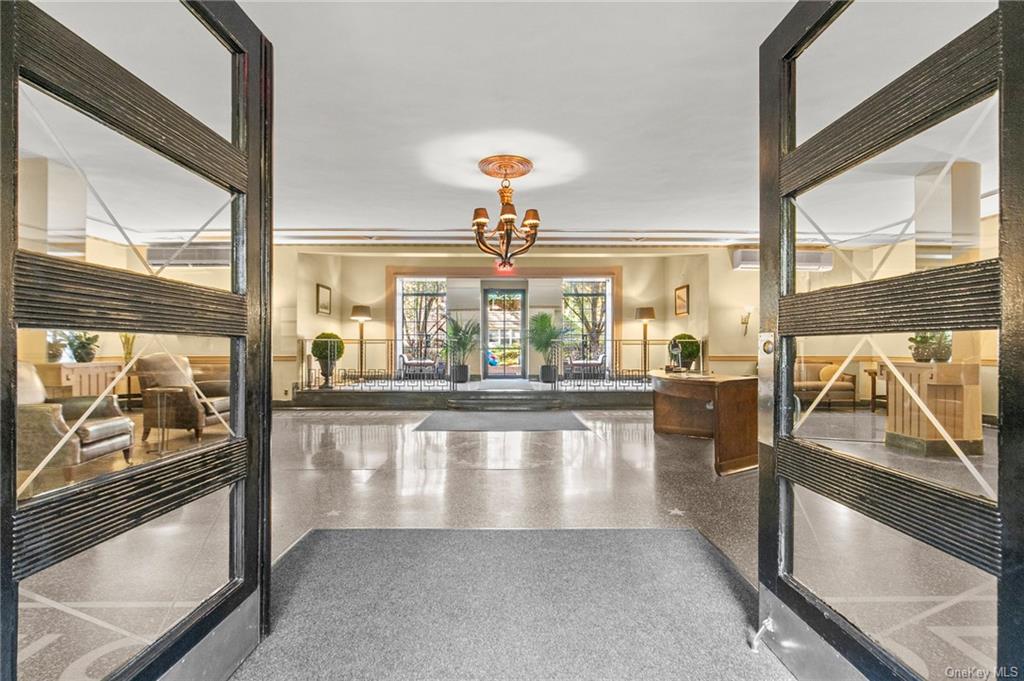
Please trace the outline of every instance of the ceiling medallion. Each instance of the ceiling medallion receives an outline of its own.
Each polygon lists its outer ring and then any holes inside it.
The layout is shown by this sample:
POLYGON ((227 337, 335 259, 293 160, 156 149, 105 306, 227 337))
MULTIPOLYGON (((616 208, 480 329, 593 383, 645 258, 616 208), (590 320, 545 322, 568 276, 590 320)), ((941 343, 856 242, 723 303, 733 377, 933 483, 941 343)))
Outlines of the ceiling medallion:
POLYGON ((513 190, 509 179, 521 177, 529 173, 533 168, 532 162, 524 157, 513 155, 497 155, 482 159, 478 165, 482 173, 491 177, 502 179, 498 190, 501 206, 501 211, 498 224, 492 229, 488 230, 489 216, 486 208, 475 208, 473 218, 473 226, 476 243, 480 250, 498 258, 497 264, 498 270, 509 270, 513 268, 512 259, 530 249, 536 241, 540 219, 538 211, 534 209, 526 210, 521 226, 516 226, 517 217, 512 200, 513 190), (521 245, 516 246, 517 240, 522 241, 521 245))

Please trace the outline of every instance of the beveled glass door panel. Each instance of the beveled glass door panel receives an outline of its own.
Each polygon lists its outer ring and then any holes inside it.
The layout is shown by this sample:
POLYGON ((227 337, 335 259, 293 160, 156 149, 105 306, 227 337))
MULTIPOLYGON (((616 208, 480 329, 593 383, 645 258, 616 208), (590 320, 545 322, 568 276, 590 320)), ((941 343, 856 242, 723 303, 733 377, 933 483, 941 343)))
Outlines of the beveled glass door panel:
POLYGON ((946 670, 975 668, 980 673, 995 674, 996 633, 996 577, 798 485, 794 490, 794 558, 793 577, 856 625, 880 645, 891 652, 923 679, 938 681, 950 678, 946 670), (894 565, 914 566, 909 570, 893 570, 894 565))
POLYGON ((20 583, 19 594, 22 600, 19 628, 23 644, 19 648, 19 681, 55 681, 59 679, 101 679, 128 662, 198 606, 228 585, 231 579, 230 556, 230 490, 225 488, 152 520, 32 576, 20 583))
POLYGON ((797 336, 794 369, 794 403, 801 403, 791 436, 972 494, 995 500, 998 486, 998 331, 990 329, 973 331, 930 331, 852 336, 797 336))
POLYGON ((240 195, 223 189, 111 129, 24 81, 19 86, 19 247, 25 250, 228 291, 233 283, 232 210, 240 195))
POLYGON ((999 223, 999 161, 998 94, 984 100, 872 158, 791 199, 796 211, 796 245, 798 249, 796 293, 882 279, 945 266, 970 263, 998 257, 999 223))

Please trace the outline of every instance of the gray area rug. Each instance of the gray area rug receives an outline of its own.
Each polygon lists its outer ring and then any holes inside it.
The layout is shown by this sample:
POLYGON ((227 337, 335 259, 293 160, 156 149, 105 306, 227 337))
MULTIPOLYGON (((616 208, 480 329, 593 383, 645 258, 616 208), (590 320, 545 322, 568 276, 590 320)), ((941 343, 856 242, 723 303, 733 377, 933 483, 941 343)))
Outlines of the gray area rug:
POLYGON ((273 631, 232 677, 237 681, 356 679, 677 679, 792 680, 788 672, 767 649, 753 654, 744 638, 757 609, 756 593, 714 547, 695 530, 313 530, 279 561, 273 571, 273 631))
POLYGON ((515 431, 568 431, 589 429, 570 411, 530 411, 526 412, 510 411, 453 411, 435 411, 416 427, 415 431, 481 431, 492 432, 515 431))

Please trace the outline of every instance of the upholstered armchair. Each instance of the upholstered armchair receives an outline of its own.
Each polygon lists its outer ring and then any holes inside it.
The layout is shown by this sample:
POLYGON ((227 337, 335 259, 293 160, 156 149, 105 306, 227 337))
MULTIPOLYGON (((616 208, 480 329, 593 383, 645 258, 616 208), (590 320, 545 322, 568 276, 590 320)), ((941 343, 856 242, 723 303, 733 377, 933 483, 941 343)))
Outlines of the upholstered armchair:
MULTIPOLYGON (((47 399, 45 388, 35 368, 31 363, 19 361, 17 367, 17 457, 19 469, 30 470, 38 466, 96 400, 95 396, 47 399)), ((74 467, 112 452, 121 452, 126 462, 130 463, 134 438, 134 423, 120 411, 116 397, 111 395, 103 398, 47 465, 64 469, 65 479, 71 479, 74 467)))
MULTIPOLYGON (((813 401, 824 388, 840 367, 832 362, 809 362, 798 358, 794 368, 794 391, 801 403, 805 405, 813 401)), ((857 405, 857 378, 855 373, 844 372, 832 385, 822 400, 829 409, 833 401, 850 403, 855 412, 857 405)))
POLYGON ((136 371, 142 391, 144 411, 142 440, 147 440, 152 427, 191 430, 197 440, 201 440, 204 426, 220 423, 220 417, 227 423, 230 417, 230 383, 225 373, 218 375, 206 370, 198 381, 187 356, 158 353, 138 358, 136 365, 136 371), (202 400, 197 391, 197 386, 209 402, 202 400), (156 388, 177 388, 173 391, 157 391, 156 388))

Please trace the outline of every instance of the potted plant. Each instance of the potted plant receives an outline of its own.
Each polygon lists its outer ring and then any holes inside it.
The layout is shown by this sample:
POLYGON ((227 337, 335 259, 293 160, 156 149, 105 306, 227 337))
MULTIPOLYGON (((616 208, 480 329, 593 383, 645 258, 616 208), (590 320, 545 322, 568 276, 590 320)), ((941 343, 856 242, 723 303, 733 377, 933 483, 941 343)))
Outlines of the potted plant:
POLYGON ((47 358, 49 362, 58 362, 63 358, 67 345, 61 333, 47 332, 47 358))
POLYGON ((679 366, 688 370, 692 367, 693 363, 700 355, 701 349, 700 342, 692 335, 685 333, 681 333, 674 336, 669 343, 669 352, 676 360, 679 366))
POLYGON ((463 321, 454 315, 447 315, 447 340, 442 351, 450 367, 452 380, 457 383, 466 383, 469 379, 469 368, 467 362, 468 357, 477 348, 480 331, 480 325, 478 321, 472 320, 463 321))
POLYGON ((333 333, 326 332, 316 335, 311 347, 311 353, 317 360, 319 364, 323 381, 320 387, 324 389, 333 388, 333 373, 336 363, 343 356, 345 345, 341 337, 333 333))
POLYGON ((60 333, 60 337, 71 352, 75 361, 81 363, 87 363, 93 361, 95 358, 99 342, 99 338, 98 334, 93 334, 83 331, 64 331, 60 333))
POLYGON ((566 327, 555 326, 553 315, 547 312, 542 312, 534 315, 530 318, 530 325, 528 335, 530 346, 543 356, 544 363, 540 368, 540 380, 545 383, 554 383, 557 375, 556 356, 559 344, 568 331, 566 327))
POLYGON ((952 331, 942 331, 934 334, 935 339, 932 348, 932 360, 938 362, 949 362, 952 356, 953 349, 952 346, 952 331))
POLYGON ((932 338, 930 333, 926 332, 918 332, 908 338, 910 345, 908 346, 914 361, 919 362, 929 362, 932 358, 932 338))

